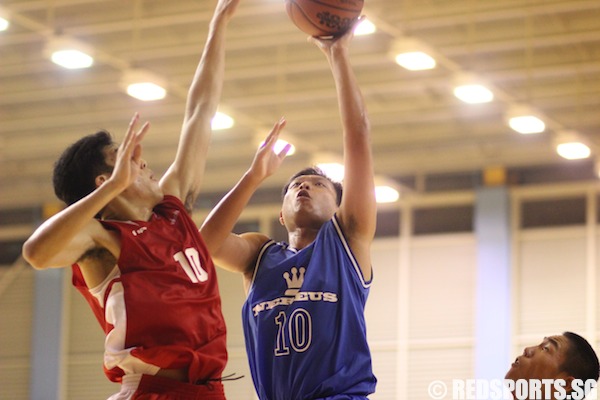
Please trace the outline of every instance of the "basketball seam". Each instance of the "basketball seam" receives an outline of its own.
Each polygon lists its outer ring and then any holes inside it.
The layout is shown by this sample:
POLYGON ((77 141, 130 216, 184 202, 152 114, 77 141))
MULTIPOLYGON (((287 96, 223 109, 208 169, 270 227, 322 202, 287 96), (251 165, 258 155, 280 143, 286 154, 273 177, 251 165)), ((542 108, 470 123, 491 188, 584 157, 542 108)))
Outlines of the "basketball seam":
POLYGON ((324 34, 330 34, 330 33, 326 31, 319 25, 314 23, 313 21, 305 11, 304 13, 304 11, 300 5, 293 0, 290 1, 295 5, 296 5, 297 10, 303 15, 305 22, 307 22, 314 27, 324 34))
MULTIPOLYGON (((355 12, 358 10, 354 9, 344 8, 340 6, 337 6, 330 4, 317 0, 312 0, 313 3, 315 3, 328 7, 340 10, 351 12, 355 12)), ((297 4, 296 2, 292 0, 295 4, 297 4)))

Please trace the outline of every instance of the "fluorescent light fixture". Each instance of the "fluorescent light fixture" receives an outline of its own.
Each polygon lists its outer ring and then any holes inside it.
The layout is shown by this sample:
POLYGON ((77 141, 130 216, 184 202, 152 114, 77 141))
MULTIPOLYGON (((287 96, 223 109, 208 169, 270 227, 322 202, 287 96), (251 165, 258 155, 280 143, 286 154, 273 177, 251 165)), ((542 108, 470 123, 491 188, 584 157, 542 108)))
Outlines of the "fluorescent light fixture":
POLYGON ((57 36, 49 39, 49 40, 45 48, 46 55, 56 64, 68 69, 78 69, 87 68, 93 65, 94 60, 92 56, 93 53, 90 47, 74 39, 63 36, 57 36))
POLYGON ((317 167, 321 169, 325 174, 328 177, 332 180, 338 182, 342 182, 344 178, 345 170, 344 165, 340 163, 334 162, 324 162, 320 163, 317 163, 317 167))
POLYGON ((535 116, 531 115, 525 115, 519 116, 511 117, 509 121, 509 126, 514 130, 522 134, 542 133, 545 129, 545 123, 539 118, 535 116))
POLYGON ((376 27, 372 22, 365 18, 364 20, 357 25, 354 29, 354 35, 357 36, 367 35, 372 34, 376 31, 376 27))
POLYGON ((0 31, 6 31, 8 28, 10 24, 8 19, 2 16, 0 16, 0 31))
POLYGON ((148 71, 139 69, 132 69, 124 71, 120 85, 126 92, 130 96, 143 101, 153 101, 163 99, 166 95, 166 84, 164 80, 158 76, 148 71))
POLYGON ((510 108, 507 114, 507 118, 509 126, 518 133, 525 134, 531 134, 540 133, 545 130, 545 123, 532 109, 524 105, 517 105, 510 108))
POLYGON ((211 128, 214 130, 222 130, 231 128, 234 124, 235 122, 233 118, 226 114, 222 112, 217 112, 214 116, 211 121, 211 128))
POLYGON ((480 84, 465 84, 467 85, 456 86, 453 92, 455 96, 462 101, 469 104, 476 104, 487 103, 492 101, 494 97, 493 92, 486 87, 480 84))
POLYGON ((455 87, 453 91, 455 97, 468 104, 478 104, 491 102, 494 98, 494 94, 485 84, 481 79, 470 73, 459 73, 454 80, 455 87))
POLYGON ((396 63, 406 69, 412 71, 428 70, 436 67, 436 60, 432 57, 433 51, 423 43, 413 38, 401 38, 392 44, 391 51, 396 63))
POLYGON ((384 176, 377 175, 374 179, 375 181, 375 194, 377 203, 392 203, 398 201, 399 197, 400 197, 399 186, 396 182, 384 176))
POLYGON ((0 8, 0 31, 5 31, 9 28, 10 24, 10 16, 8 11, 1 7, 0 8))
POLYGON ((436 67, 436 61, 432 57, 425 53, 420 51, 415 51, 413 52, 409 52, 403 53, 396 55, 395 60, 397 64, 408 70, 413 71, 427 70, 432 69, 436 67))
POLYGON ((384 185, 380 185, 375 187, 376 202, 379 203, 389 203, 396 202, 400 196, 398 190, 397 190, 391 186, 384 185))
POLYGON ((312 164, 319 168, 332 180, 338 182, 342 182, 344 177, 344 166, 342 157, 335 153, 331 152, 324 151, 322 152, 318 152, 313 154, 312 159, 312 164))
MULTIPOLYGON (((274 151, 277 155, 278 154, 283 150, 286 145, 290 144, 291 146, 286 154, 286 156, 290 156, 294 154, 296 150, 295 146, 289 142, 283 139, 278 139, 276 143, 275 142, 274 151)), ((262 140, 259 146, 261 147, 266 143, 262 140)))
POLYGON ((576 132, 568 131, 562 131, 557 133, 557 135, 554 141, 555 143, 557 153, 562 157, 569 160, 585 159, 591 156, 591 150, 588 145, 584 143, 576 132))
POLYGON ((566 143, 561 143, 556 146, 556 150, 559 155, 564 158, 570 160, 583 159, 587 158, 591 155, 591 151, 589 147, 585 144, 581 142, 564 142, 566 143))

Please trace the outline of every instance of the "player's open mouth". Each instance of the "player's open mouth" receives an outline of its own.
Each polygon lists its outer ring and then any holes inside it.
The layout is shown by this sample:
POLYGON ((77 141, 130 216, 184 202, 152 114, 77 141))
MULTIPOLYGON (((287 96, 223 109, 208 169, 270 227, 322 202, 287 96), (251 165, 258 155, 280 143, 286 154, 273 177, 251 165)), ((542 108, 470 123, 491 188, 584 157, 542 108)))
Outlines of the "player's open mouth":
POLYGON ((303 197, 310 198, 310 196, 308 192, 309 191, 304 190, 300 190, 297 195, 297 198, 303 197))

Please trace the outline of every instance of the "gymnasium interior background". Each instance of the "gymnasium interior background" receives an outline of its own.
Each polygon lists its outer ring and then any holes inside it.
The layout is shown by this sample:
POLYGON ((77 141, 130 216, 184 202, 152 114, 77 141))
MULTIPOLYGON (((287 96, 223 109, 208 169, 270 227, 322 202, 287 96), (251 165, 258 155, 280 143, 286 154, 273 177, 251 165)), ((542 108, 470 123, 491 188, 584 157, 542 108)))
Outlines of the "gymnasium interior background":
MULTIPOLYGON (((597 179, 600 153, 600 2, 592 0, 436 0, 366 0, 364 13, 377 29, 373 33, 353 38, 351 56, 370 115, 377 182, 399 190, 399 200, 379 205, 377 238, 373 246, 374 280, 366 312, 378 388, 372 399, 430 400, 427 388, 432 381, 483 377, 501 379, 523 347, 567 330, 579 332, 600 350, 600 186, 597 179), (400 49, 417 45, 437 60, 435 69, 408 72, 393 60, 400 49), (472 79, 487 86, 495 96, 489 103, 465 104, 452 94, 455 85, 472 79), (541 133, 521 135, 510 128, 506 118, 526 108, 546 123, 541 133), (556 153, 556 145, 567 139, 580 141, 590 149, 589 157, 568 161, 556 153)), ((0 15, 11 22, 0 38, 0 399, 100 399, 119 390, 104 377, 101 366, 103 335, 82 297, 70 286, 70 269, 36 272, 19 258, 22 243, 39 223, 60 208, 51 189, 51 166, 63 148, 83 135, 105 127, 120 138, 134 111, 153 123, 143 151, 154 171, 161 173, 173 157, 182 119, 186 90, 202 49, 215 1, 195 0, 2 0, 0 15), (59 37, 83 43, 94 54, 94 64, 87 69, 67 70, 50 62, 47 52, 59 37), (123 80, 132 70, 150 72, 168 87, 165 99, 143 103, 124 94, 123 80)), ((289 120, 284 137, 296 146, 296 151, 254 197, 236 229, 269 231, 276 239, 286 239, 277 221, 280 187, 294 171, 313 163, 340 160, 341 136, 334 86, 324 57, 288 19, 283 0, 243 0, 228 32, 226 76, 220 111, 235 119, 232 128, 214 131, 202 194, 193 217, 199 222, 246 169, 261 138, 282 114, 289 120)), ((255 399, 245 354, 239 314, 244 297, 239 275, 218 271, 228 332, 229 363, 226 372, 245 375, 244 379, 225 383, 229 399, 255 399)))

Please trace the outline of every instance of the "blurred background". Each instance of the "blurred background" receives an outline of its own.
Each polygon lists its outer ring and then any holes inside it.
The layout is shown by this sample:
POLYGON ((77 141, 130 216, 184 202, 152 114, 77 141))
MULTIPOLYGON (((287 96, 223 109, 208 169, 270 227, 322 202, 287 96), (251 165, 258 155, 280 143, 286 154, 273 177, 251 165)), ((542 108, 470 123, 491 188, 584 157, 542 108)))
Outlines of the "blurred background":
MULTIPOLYGON (((496 321, 503 346, 497 367, 502 372, 521 347, 566 329, 578 331, 596 345, 598 313, 598 176, 600 149, 600 2, 593 0, 365 0, 367 23, 358 27, 350 54, 370 115, 377 184, 392 197, 380 198, 378 237, 374 246, 375 280, 367 310, 376 371, 381 381, 374 399, 428 399, 426 383, 434 379, 474 377, 481 373, 482 343, 492 338, 481 326, 494 324, 480 313, 481 305, 500 305, 496 321), (501 274, 496 303, 481 294, 488 289, 485 268, 486 229, 499 230, 505 239, 493 241, 501 274)), ((0 9, 0 71, 0 266, 0 398, 27 399, 48 379, 64 399, 103 398, 118 390, 104 378, 101 368, 102 335, 86 305, 69 285, 69 270, 35 272, 18 259, 23 241, 40 222, 61 208, 50 187, 53 163, 65 147, 87 133, 107 128, 120 140, 134 111, 153 124, 144 142, 144 157, 155 172, 162 173, 173 158, 181 126, 187 86, 198 62, 216 0, 1 0, 0 9), (39 338, 41 324, 51 343, 61 343, 53 360, 60 360, 53 375, 43 374, 36 350, 47 342, 39 338), (142 101, 127 93, 128 85, 142 81, 162 87, 154 100, 142 101), (87 54, 75 68, 54 63, 53 52, 67 48, 87 54), (41 303, 54 304, 58 327, 46 327, 41 303)), ((277 221, 280 187, 294 171, 311 164, 341 162, 341 135, 335 90, 325 58, 287 18, 284 0, 243 0, 228 32, 224 90, 208 158, 203 190, 195 216, 199 222, 246 169, 263 137, 282 115, 289 120, 283 138, 296 147, 279 172, 264 184, 236 228, 241 231, 260 229, 281 240, 286 238, 277 221)), ((246 364, 238 312, 244 296, 237 275, 219 273, 230 337, 231 372, 245 371, 246 364)), ((248 373, 244 381, 227 385, 231 399, 254 398, 248 373)))

